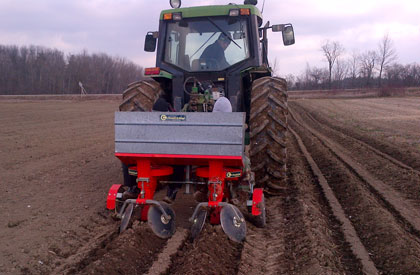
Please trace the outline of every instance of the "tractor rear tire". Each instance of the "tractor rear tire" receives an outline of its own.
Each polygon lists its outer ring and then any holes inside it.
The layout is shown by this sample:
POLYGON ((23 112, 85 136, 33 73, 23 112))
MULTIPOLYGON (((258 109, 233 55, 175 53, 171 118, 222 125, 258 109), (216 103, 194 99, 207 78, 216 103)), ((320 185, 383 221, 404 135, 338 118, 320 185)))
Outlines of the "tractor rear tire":
POLYGON ((287 102, 287 85, 284 79, 273 77, 263 77, 254 81, 252 85, 251 98, 250 118, 249 122, 250 130, 250 147, 251 169, 255 174, 256 186, 264 188, 264 192, 269 195, 280 195, 286 186, 287 174, 286 160, 287 156, 286 142, 288 125, 287 122, 288 109, 287 102))
POLYGON ((159 83, 152 79, 147 79, 130 84, 127 88, 122 94, 123 100, 119 107, 119 110, 128 112, 131 111, 152 111, 153 106, 156 101, 163 92, 163 91, 159 83))
MULTIPOLYGON (((122 95, 123 101, 119 106, 119 110, 124 112, 139 111, 141 112, 152 111, 153 106, 163 91, 159 83, 152 79, 143 80, 131 83, 123 93, 122 95)), ((123 165, 124 185, 129 187, 137 185, 136 182, 137 177, 129 175, 127 166, 123 165)))

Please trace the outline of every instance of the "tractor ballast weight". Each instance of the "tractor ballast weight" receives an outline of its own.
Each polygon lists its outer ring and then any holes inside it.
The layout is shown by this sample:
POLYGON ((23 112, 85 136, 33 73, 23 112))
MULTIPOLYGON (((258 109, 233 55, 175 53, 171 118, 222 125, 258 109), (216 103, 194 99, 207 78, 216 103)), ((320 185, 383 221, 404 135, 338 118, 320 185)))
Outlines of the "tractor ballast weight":
MULTIPOLYGON (((161 11, 159 30, 147 33, 144 50, 150 52, 156 51, 156 68, 145 68, 145 76, 150 78, 130 84, 123 93, 123 101, 116 115, 116 156, 124 163, 136 167, 137 182, 141 191, 138 200, 120 201, 122 186, 111 187, 107 205, 118 209, 118 215, 125 218, 124 211, 131 212, 127 205, 153 205, 153 211, 143 207, 142 219, 147 220, 147 210, 154 221, 149 223, 156 234, 168 237, 172 234, 171 223, 174 219, 167 207, 153 200, 157 175, 171 175, 172 165, 184 165, 190 169, 194 166, 196 176, 205 179, 208 189, 208 201, 198 205, 192 219, 192 235, 197 236, 207 216, 203 211, 204 207, 216 209, 210 216, 210 222, 222 222, 222 227, 232 240, 239 241, 243 239, 246 230, 242 215, 236 206, 229 203, 232 198, 226 187, 242 180, 245 155, 251 160, 252 176, 247 204, 249 212, 256 217, 256 226, 265 226, 265 206, 264 193, 274 195, 282 193, 286 178, 287 90, 285 79, 274 77, 268 61, 268 30, 282 32, 284 45, 291 45, 295 42, 292 24, 269 25, 269 21, 263 25, 262 14, 255 5, 258 1, 245 1, 245 5, 230 4, 226 5, 179 8, 181 1, 175 1, 170 3, 175 9, 161 11), (223 96, 229 99, 233 113, 211 113, 215 101, 223 96), (173 112, 151 112, 158 97, 169 103, 173 112), (210 48, 219 48, 218 58, 212 57, 210 48), (220 54, 220 47, 223 48, 223 59, 220 54), (231 177, 239 173, 241 177, 231 177)), ((189 173, 183 183, 189 183, 189 173)))

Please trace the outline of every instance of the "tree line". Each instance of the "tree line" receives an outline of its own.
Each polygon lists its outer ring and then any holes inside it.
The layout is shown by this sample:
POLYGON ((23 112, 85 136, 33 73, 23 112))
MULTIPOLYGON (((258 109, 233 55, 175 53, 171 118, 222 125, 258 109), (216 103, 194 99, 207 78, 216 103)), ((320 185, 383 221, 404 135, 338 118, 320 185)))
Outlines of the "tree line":
POLYGON ((327 64, 326 68, 307 65, 305 70, 300 76, 288 75, 284 78, 288 81, 289 89, 305 90, 322 89, 351 89, 355 88, 386 87, 405 87, 420 86, 420 65, 416 63, 402 65, 397 62, 398 56, 392 40, 387 33, 378 44, 376 49, 368 50, 361 52, 355 50, 347 54, 344 47, 340 42, 327 40, 321 45, 320 50, 327 64))
POLYGON ((104 53, 98 54, 90 54, 86 51, 76 54, 67 54, 56 49, 52 49, 38 46, 19 46, 0 45, 0 94, 6 95, 25 94, 69 94, 80 93, 79 81, 81 82, 88 93, 103 94, 121 93, 128 84, 143 78, 143 68, 124 58, 118 57, 112 57, 104 53))

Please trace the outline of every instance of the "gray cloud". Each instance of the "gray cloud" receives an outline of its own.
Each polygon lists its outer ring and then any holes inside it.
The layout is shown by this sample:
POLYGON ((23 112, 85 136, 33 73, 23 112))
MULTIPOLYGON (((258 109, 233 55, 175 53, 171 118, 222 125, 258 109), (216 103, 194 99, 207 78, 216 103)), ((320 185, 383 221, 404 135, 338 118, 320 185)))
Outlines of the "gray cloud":
MULTIPOLYGON (((141 65, 154 66, 154 54, 143 52, 144 35, 150 30, 157 30, 160 10, 171 8, 167 0, 152 1, 148 0, 23 0, 1 0, 0 5, 0 43, 23 45, 33 44, 56 48, 69 52, 76 52, 86 49, 90 52, 101 52, 126 57, 141 65)), ((354 48, 362 51, 375 49, 382 36, 388 31, 395 42, 400 62, 407 63, 420 61, 420 30, 418 15, 420 8, 419 2, 406 0, 397 1, 387 0, 356 0, 348 1, 324 0, 320 1, 310 0, 286 0, 282 1, 266 0, 264 18, 272 23, 293 23, 296 34, 296 46, 282 47, 281 34, 270 32, 270 60, 277 59, 280 74, 299 73, 305 68, 307 62, 317 66, 325 66, 319 49, 322 42, 327 39, 340 41, 350 53, 354 48)), ((189 6, 207 4, 227 4, 230 0, 184 0, 182 6, 189 6)), ((261 8, 263 0, 257 5, 261 8)))

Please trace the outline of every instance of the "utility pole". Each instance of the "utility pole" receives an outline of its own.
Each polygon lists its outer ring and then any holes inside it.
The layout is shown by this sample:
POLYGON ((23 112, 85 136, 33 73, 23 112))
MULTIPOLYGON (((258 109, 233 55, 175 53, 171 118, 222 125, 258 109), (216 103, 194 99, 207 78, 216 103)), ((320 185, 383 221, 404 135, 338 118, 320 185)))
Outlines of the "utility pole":
POLYGON ((80 82, 78 83, 81 89, 81 90, 80 96, 81 100, 83 95, 87 95, 87 93, 84 87, 83 86, 82 82, 78 81, 80 82))

